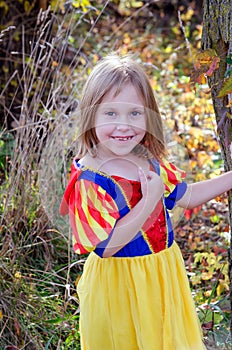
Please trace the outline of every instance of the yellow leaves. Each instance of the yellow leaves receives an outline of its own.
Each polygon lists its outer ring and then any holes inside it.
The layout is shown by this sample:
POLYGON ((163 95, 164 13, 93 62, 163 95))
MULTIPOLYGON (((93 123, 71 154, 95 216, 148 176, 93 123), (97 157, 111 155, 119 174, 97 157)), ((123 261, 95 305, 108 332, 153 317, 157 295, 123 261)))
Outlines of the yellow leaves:
POLYGON ((191 19, 194 14, 194 10, 192 8, 188 8, 188 10, 184 13, 180 14, 182 15, 180 16, 183 21, 187 21, 191 20, 191 19))
POLYGON ((229 290, 229 286, 228 282, 226 282, 223 280, 219 280, 219 283, 216 289, 217 296, 219 296, 224 292, 230 291, 229 290))
POLYGON ((129 0, 131 1, 124 0, 119 2, 118 9, 119 13, 123 16, 130 16, 134 8, 135 9, 139 8, 145 5, 144 4, 142 1, 137 1, 129 0))
POLYGON ((197 162, 199 167, 202 168, 204 166, 209 165, 207 166, 212 166, 213 168, 213 162, 211 156, 204 151, 200 151, 199 153, 198 151, 198 157, 197 162))
POLYGON ((1 309, 0 310, 0 322, 3 318, 3 313, 1 309))
POLYGON ((4 11, 4 14, 8 14, 7 13, 9 9, 9 7, 6 2, 6 1, 0 1, 0 9, 1 7, 4 11))
POLYGON ((26 0, 24 3, 24 9, 26 13, 26 14, 30 14, 33 9, 35 6, 36 0, 35 0, 32 2, 33 1, 28 1, 26 0))
POLYGON ((201 284, 201 277, 202 276, 193 274, 190 278, 192 285, 196 285, 201 284))
POLYGON ((201 277, 202 280, 204 281, 211 280, 213 276, 212 272, 208 272, 210 271, 206 272, 202 272, 201 277))
POLYGON ((192 83, 205 84, 207 81, 207 77, 212 76, 215 70, 219 68, 220 59, 215 50, 211 49, 207 49, 207 50, 202 51, 195 54, 194 61, 194 69, 191 74, 190 80, 192 83))
POLYGON ((57 61, 53 61, 52 64, 53 69, 54 68, 58 66, 58 62, 57 61))
POLYGON ((5 65, 3 65, 2 68, 3 72, 7 74, 9 71, 9 67, 8 67, 5 65))
POLYGON ((212 49, 208 49, 201 52, 198 52, 195 56, 195 63, 194 65, 197 70, 198 68, 199 70, 200 66, 208 64, 212 62, 215 57, 218 57, 215 50, 212 49))
POLYGON ((22 275, 20 271, 16 271, 14 275, 15 278, 17 279, 21 279, 22 277, 22 275))
POLYGON ((87 12, 88 8, 88 6, 90 6, 91 5, 89 0, 73 0, 72 3, 73 7, 77 8, 81 8, 83 12, 87 12))
POLYGON ((129 45, 131 43, 131 39, 128 33, 125 33, 123 41, 124 44, 129 45))
POLYGON ((214 288, 205 292, 205 296, 212 299, 212 294, 216 290, 217 297, 218 295, 219 297, 222 293, 230 291, 229 290, 228 264, 223 261, 222 255, 218 255, 213 252, 207 253, 209 252, 199 252, 194 255, 194 264, 197 264, 201 266, 201 273, 196 275, 194 274, 190 277, 192 285, 200 284, 204 281, 213 281, 214 288))
POLYGON ((64 0, 51 0, 50 5, 51 9, 55 12, 57 12, 59 9, 63 14, 65 11, 65 5, 66 1, 64 0))
POLYGON ((93 63, 96 64, 98 62, 99 58, 97 54, 95 54, 97 53, 93 54, 93 63))
POLYGON ((135 8, 139 8, 143 6, 144 5, 143 1, 131 1, 131 7, 135 8))
MULTIPOLYGON (((184 144, 188 151, 191 156, 190 161, 190 165, 194 172, 196 181, 206 180, 206 173, 201 171, 201 169, 212 169, 215 167, 214 160, 216 159, 211 156, 218 153, 220 149, 217 140, 215 140, 213 130, 196 127, 190 127, 187 134, 184 139, 185 143, 184 144)), ((195 114, 199 114, 199 116, 201 112, 199 106, 195 106, 191 111, 195 114)))
POLYGON ((228 105, 227 103, 226 107, 231 108, 232 106, 232 100, 231 98, 228 102, 228 105))
POLYGON ((212 293, 212 290, 208 290, 204 292, 204 296, 207 298, 210 298, 212 293))
MULTIPOLYGON (((220 58, 214 49, 209 49, 196 53, 194 59, 194 68, 191 73, 190 82, 195 83, 202 85, 207 83, 207 77, 209 77, 219 68, 220 58)), ((232 75, 225 79, 217 97, 222 98, 232 93, 232 75)), ((227 64, 232 65, 232 60, 230 55, 227 59, 227 64)), ((230 100, 227 107, 231 107, 232 103, 230 100)), ((231 68, 227 71, 231 72, 231 68)), ((226 73, 226 75, 231 74, 231 73, 226 73)))

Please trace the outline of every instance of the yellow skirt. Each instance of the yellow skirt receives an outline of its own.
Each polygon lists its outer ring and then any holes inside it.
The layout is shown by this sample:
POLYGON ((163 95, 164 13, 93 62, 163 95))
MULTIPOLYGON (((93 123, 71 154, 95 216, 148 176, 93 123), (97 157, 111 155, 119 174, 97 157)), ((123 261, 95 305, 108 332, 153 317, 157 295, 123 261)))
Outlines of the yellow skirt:
POLYGON ((182 256, 178 246, 175 242, 171 247, 156 254, 130 258, 100 258, 94 253, 90 254, 84 267, 84 271, 77 288, 80 300, 80 318, 81 350, 205 350, 202 339, 199 323, 191 294, 182 256))

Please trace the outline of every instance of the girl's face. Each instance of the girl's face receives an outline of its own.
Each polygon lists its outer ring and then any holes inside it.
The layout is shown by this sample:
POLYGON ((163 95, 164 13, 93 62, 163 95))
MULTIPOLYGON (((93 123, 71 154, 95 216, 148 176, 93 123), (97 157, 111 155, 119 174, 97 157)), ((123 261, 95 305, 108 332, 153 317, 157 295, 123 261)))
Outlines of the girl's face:
POLYGON ((129 83, 124 85, 120 93, 116 96, 114 96, 115 92, 114 88, 109 91, 104 97, 96 112, 95 121, 95 129, 96 135, 99 141, 98 148, 107 155, 125 156, 131 152, 135 146, 141 142, 145 135, 146 131, 146 119, 144 103, 142 99, 132 84, 129 83))

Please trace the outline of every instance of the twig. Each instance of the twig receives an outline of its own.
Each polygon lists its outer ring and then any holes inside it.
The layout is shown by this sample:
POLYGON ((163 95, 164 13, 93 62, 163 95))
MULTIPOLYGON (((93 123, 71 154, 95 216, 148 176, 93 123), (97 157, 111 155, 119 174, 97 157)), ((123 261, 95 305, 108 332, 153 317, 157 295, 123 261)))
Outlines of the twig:
POLYGON ((194 57, 193 56, 190 44, 186 34, 185 28, 183 24, 183 22, 181 18, 181 14, 179 10, 178 11, 178 17, 179 23, 183 33, 185 40, 187 49, 188 49, 190 56, 190 57, 194 57))

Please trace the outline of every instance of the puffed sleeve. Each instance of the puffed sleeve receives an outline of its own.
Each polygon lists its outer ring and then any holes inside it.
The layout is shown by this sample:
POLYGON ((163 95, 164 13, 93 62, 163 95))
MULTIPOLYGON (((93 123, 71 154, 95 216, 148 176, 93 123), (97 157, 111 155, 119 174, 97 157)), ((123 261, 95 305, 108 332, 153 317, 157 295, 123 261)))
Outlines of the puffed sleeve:
POLYGON ((67 214, 62 210, 65 202, 68 206, 68 210, 73 237, 73 248, 76 253, 80 254, 84 254, 94 250, 99 243, 107 239, 113 230, 117 220, 120 216, 116 203, 112 198, 100 185, 85 179, 81 179, 81 176, 74 178, 72 183, 72 176, 66 189, 60 209, 60 213, 64 215, 67 214))
POLYGON ((172 163, 166 160, 164 160, 160 165, 160 175, 164 183, 165 187, 165 191, 164 195, 165 199, 165 204, 167 208, 167 209, 172 210, 178 200, 182 198, 185 193, 187 188, 187 184, 184 180, 186 176, 186 173, 178 168, 172 163))

